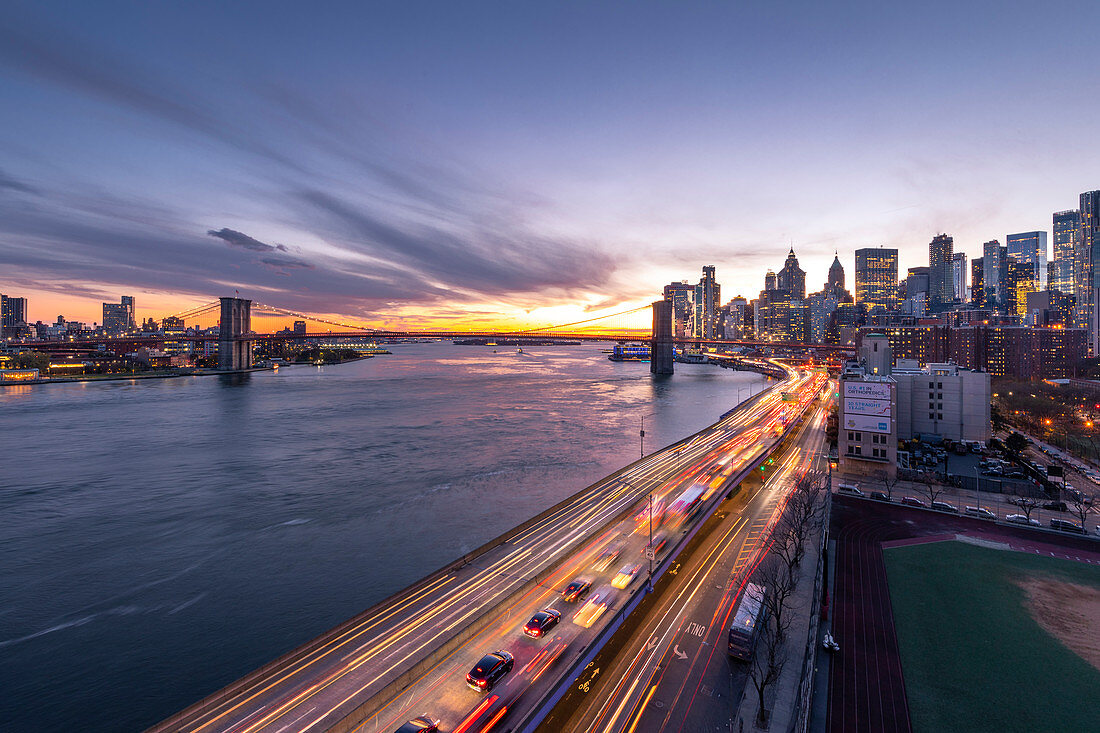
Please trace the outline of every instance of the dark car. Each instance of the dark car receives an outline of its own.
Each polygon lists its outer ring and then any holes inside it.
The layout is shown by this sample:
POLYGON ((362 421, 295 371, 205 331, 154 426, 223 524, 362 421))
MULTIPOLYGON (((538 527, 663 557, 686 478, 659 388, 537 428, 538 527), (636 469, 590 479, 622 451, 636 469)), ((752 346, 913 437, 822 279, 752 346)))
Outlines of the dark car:
POLYGON ((514 663, 514 658, 509 652, 499 650, 485 655, 466 676, 467 685, 477 691, 482 692, 491 690, 499 680, 512 670, 514 663))
POLYGON ((933 501, 931 504, 931 508, 935 510, 958 514, 958 508, 945 502, 937 501, 933 501))
POLYGON ((577 579, 570 583, 565 589, 562 594, 563 599, 570 602, 575 602, 581 600, 587 595, 591 588, 591 582, 583 579, 577 579))
POLYGON ((438 722, 426 715, 422 715, 407 722, 395 731, 395 733, 436 733, 438 730, 438 722))
POLYGON ((887 501, 887 502, 891 501, 890 497, 884 492, 878 491, 872 491, 870 495, 871 500, 887 501))
POLYGON ((906 496, 901 499, 901 504, 912 507, 918 507, 925 508, 926 504, 922 501, 914 497, 906 496))
POLYGON ((1048 510, 1055 511, 1063 512, 1067 511, 1067 506, 1065 502, 1057 501, 1052 501, 1043 504, 1043 508, 1048 510))
POLYGON ((527 623, 523 628, 523 633, 528 636, 534 638, 539 638, 556 625, 560 620, 561 614, 557 610, 551 609, 544 609, 535 614, 527 623))

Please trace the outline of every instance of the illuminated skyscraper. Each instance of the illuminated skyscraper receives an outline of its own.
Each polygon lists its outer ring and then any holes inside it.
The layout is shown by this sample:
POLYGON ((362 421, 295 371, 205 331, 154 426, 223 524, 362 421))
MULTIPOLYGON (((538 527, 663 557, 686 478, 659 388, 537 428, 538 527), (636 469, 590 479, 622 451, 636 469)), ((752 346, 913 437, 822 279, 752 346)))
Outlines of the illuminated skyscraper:
POLYGON ((102 303, 102 324, 104 331, 108 334, 118 334, 135 329, 135 321, 134 300, 132 296, 122 296, 120 304, 102 303))
POLYGON ((830 289, 838 293, 845 291, 845 274, 837 253, 835 253, 834 260, 829 269, 827 283, 830 289))
POLYGON ((929 246, 929 295, 930 311, 935 312, 945 310, 954 300, 953 261, 953 238, 945 234, 935 236, 929 246))
POLYGON ((864 304, 867 310, 880 305, 888 311, 896 309, 896 294, 898 282, 898 249, 885 247, 859 249, 855 251, 855 299, 857 304, 864 304))
POLYGON ((694 336, 694 301, 696 286, 686 282, 674 282, 664 287, 664 299, 673 304, 673 335, 678 338, 686 338, 694 336))
POLYGON ((1048 280, 1050 287, 1069 295, 1077 295, 1077 283, 1081 276, 1078 272, 1083 264, 1078 257, 1078 242, 1079 210, 1074 210, 1053 213, 1053 260, 1050 267, 1048 280))
POLYGON ((1084 288, 1078 285, 1078 302, 1084 302, 1089 332, 1089 346, 1093 357, 1100 353, 1100 189, 1080 194, 1078 245, 1080 254, 1085 260, 1082 276, 1084 288))
POLYGON ((1019 262, 1026 262, 1032 266, 1032 272, 1031 279, 1035 285, 1036 290, 1046 289, 1047 277, 1047 231, 1035 231, 1008 235, 1006 241, 1008 257, 1012 258, 1019 262))
POLYGON ((804 299, 806 294, 805 273, 800 267, 792 246, 783 267, 777 275, 777 285, 778 289, 787 291, 793 298, 804 299))
POLYGON ((720 303, 720 288, 715 279, 715 268, 712 264, 702 268, 703 275, 699 283, 695 288, 694 306, 695 310, 695 331, 694 336, 709 339, 718 338, 720 303))
POLYGON ((984 257, 971 259, 971 302, 977 307, 982 308, 986 306, 986 298, 984 286, 984 257))
POLYGON ((969 300, 967 289, 966 255, 962 252, 955 252, 952 257, 952 287, 955 301, 964 302, 969 300))

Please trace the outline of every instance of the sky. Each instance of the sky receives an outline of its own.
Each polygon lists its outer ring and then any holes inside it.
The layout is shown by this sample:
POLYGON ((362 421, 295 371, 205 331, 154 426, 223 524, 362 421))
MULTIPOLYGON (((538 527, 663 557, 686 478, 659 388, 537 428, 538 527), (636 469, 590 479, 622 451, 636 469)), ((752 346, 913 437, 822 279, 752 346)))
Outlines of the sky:
POLYGON ((237 292, 258 302, 375 326, 546 325, 622 311, 657 299, 668 281, 699 278, 702 265, 715 264, 723 298, 756 295, 793 245, 812 289, 818 289, 837 250, 851 282, 855 248, 898 247, 902 269, 927 263, 929 240, 945 231, 968 256, 980 256, 982 242, 1014 232, 1051 228, 1051 212, 1076 207, 1079 192, 1100 188, 1100 62, 1100 3, 542 2, 65 2, 7 0, 0 8, 0 293, 28 297, 30 320, 101 320, 101 302, 134 295, 139 317, 168 315, 237 292))

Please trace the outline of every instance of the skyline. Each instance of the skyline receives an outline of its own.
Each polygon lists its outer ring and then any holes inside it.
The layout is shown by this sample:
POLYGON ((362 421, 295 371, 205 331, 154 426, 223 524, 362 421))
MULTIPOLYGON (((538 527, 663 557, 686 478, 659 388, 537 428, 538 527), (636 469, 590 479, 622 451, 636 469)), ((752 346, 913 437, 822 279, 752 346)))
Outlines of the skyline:
POLYGON ((0 114, 0 291, 29 298, 32 320, 50 320, 58 314, 92 322, 102 301, 134 294, 144 310, 174 312, 232 290, 293 309, 381 323, 559 322, 652 301, 666 282, 696 277, 701 265, 715 264, 725 297, 753 297, 792 243, 812 288, 823 282, 834 252, 881 246, 899 248, 899 272, 926 263, 928 242, 944 231, 969 258, 980 256, 982 243, 1011 233, 1051 229, 1052 213, 1075 207, 1078 193, 1096 188, 1097 151, 1079 146, 1098 103, 1077 100, 1073 115, 1056 115, 1057 103, 1100 74, 1079 63, 1100 10, 1080 3, 1042 10, 1010 7, 994 18, 980 6, 920 10, 807 8, 783 18, 762 7, 670 9, 645 4, 626 15, 607 7, 352 7, 326 15, 275 4, 259 15, 245 7, 8 8, 0 20, 0 89, 9 103, 0 114))

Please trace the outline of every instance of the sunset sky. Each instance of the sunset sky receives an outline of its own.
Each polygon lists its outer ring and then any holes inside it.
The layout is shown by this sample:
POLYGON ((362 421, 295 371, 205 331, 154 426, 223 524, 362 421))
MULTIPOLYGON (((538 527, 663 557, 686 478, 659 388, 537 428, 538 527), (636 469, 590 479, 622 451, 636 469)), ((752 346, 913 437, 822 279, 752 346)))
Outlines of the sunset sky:
POLYGON ((0 292, 28 297, 31 320, 101 320, 100 301, 134 294, 140 316, 161 316, 238 291, 259 302, 381 326, 514 321, 549 325, 655 300, 669 280, 698 279, 703 264, 715 264, 724 299, 758 294, 766 268, 779 269, 792 241, 813 290, 821 286, 835 247, 851 281, 855 247, 898 246, 902 268, 927 263, 927 244, 939 231, 954 235, 956 248, 978 257, 982 241, 1021 231, 1051 228, 1051 212, 1076 207, 1078 193, 1100 187, 1099 3, 893 3, 393 2, 4 2, 0 22, 0 292))

